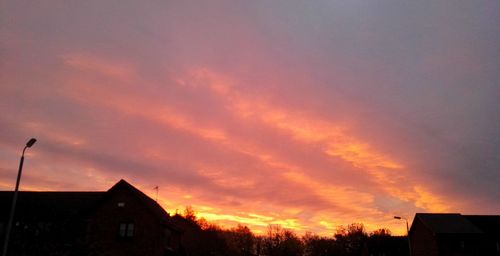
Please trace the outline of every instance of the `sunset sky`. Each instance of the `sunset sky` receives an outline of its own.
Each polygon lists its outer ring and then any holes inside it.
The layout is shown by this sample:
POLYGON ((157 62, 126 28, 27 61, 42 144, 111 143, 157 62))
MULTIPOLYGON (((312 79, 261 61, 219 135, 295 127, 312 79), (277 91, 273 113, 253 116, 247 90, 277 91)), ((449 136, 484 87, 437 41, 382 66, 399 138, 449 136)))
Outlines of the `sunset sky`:
POLYGON ((204 218, 229 228, 241 222, 259 233, 270 224, 279 224, 300 233, 308 231, 331 236, 339 225, 361 222, 370 230, 386 227, 396 234, 405 234, 404 222, 393 219, 395 214, 412 219, 416 212, 457 212, 467 214, 500 214, 500 1, 485 1, 297 1, 126 1, 122 0, 48 1, 0 0, 0 190, 10 190, 14 187, 21 150, 29 138, 36 137, 39 141, 27 153, 21 186, 21 190, 60 190, 69 191, 106 190, 123 178, 154 198, 154 187, 159 186, 159 203, 172 214, 190 205, 204 218))

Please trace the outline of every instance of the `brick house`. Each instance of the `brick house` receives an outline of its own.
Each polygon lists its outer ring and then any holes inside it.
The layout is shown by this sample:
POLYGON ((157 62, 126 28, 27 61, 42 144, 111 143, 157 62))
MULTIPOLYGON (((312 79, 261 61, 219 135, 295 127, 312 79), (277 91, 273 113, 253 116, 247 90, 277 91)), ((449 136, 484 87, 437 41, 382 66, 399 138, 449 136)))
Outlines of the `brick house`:
POLYGON ((417 213, 414 219, 409 233, 412 251, 412 256, 467 256, 471 255, 484 256, 500 256, 500 216, 474 215, 463 215, 456 213, 439 214, 429 213, 417 213))
MULTIPOLYGON (((124 180, 121 180, 106 192, 20 192, 9 246, 9 255, 98 255, 102 256, 127 255, 179 255, 182 250, 180 243, 181 230, 172 223, 167 212, 152 199, 124 180)), ((9 191, 1 191, 0 196, 0 237, 3 241, 5 234, 5 229, 13 193, 9 191)))

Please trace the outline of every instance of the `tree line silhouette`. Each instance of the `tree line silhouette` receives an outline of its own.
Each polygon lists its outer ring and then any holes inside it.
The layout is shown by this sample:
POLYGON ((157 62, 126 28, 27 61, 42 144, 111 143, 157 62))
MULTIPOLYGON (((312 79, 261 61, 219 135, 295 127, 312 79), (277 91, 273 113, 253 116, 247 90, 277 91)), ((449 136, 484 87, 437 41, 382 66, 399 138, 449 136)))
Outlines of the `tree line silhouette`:
POLYGON ((259 235, 254 234, 247 226, 239 225, 233 228, 225 229, 202 218, 198 219, 192 207, 186 207, 184 214, 175 214, 172 218, 175 224, 184 229, 183 240, 184 255, 197 256, 205 255, 222 256, 342 256, 375 255, 408 255, 406 237, 398 236, 392 236, 390 230, 384 228, 368 233, 362 223, 353 223, 346 226, 340 226, 331 237, 323 236, 308 232, 301 237, 291 230, 283 228, 279 225, 269 225, 265 234, 259 235))

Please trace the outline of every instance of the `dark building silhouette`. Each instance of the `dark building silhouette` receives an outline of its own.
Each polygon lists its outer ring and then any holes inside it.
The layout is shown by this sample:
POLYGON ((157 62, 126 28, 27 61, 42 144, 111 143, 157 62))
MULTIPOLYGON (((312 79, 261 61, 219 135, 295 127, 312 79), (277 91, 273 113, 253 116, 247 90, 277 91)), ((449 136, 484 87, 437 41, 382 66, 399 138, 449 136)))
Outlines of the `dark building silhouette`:
POLYGON ((409 255, 408 240, 406 236, 392 236, 388 235, 384 236, 378 236, 377 235, 368 237, 367 238, 364 246, 362 256, 405 256, 409 255))
POLYGON ((463 215, 456 213, 444 214, 422 213, 417 213, 410 229, 410 238, 413 256, 467 256, 471 255, 484 256, 500 256, 500 216, 474 215, 463 215))
MULTIPOLYGON (((181 230, 172 223, 171 219, 166 211, 152 199, 124 180, 121 180, 106 192, 20 192, 16 209, 16 213, 9 246, 9 255, 118 255, 178 255, 181 249, 180 240, 181 230)), ((12 200, 13 192, 0 191, 0 237, 3 241, 5 234, 5 229, 12 200)))

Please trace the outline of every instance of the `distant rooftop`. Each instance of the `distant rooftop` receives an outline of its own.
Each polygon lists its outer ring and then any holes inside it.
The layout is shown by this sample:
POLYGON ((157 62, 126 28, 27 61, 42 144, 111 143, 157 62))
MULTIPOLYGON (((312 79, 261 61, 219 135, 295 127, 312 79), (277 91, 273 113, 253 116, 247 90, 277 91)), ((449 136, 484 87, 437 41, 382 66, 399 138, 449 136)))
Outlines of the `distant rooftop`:
POLYGON ((435 234, 481 234, 485 233, 489 234, 498 233, 500 229, 500 216, 492 215, 464 215, 457 213, 417 213, 414 220, 419 219, 423 224, 435 234))
MULTIPOLYGON (((23 219, 30 218, 34 216, 38 219, 43 220, 48 220, 81 216, 85 214, 98 204, 99 200, 104 196, 105 192, 41 192, 21 191, 19 194, 16 209, 16 216, 23 219)), ((13 192, 9 191, 0 191, 0 209, 10 209, 12 201, 13 192)), ((7 219, 8 211, 0 211, 0 218, 7 219)))
MULTIPOLYGON (((100 202, 116 190, 124 189, 135 195, 154 216, 170 224, 169 215, 158 203, 126 181, 122 179, 107 191, 77 192, 44 192, 20 191, 19 194, 16 209, 16 218, 28 219, 35 218, 39 220, 70 219, 82 218, 99 206, 100 202)), ((0 209, 10 209, 13 195, 13 191, 0 191, 0 209)), ((0 211, 0 219, 7 219, 8 215, 8 211, 0 211)))

